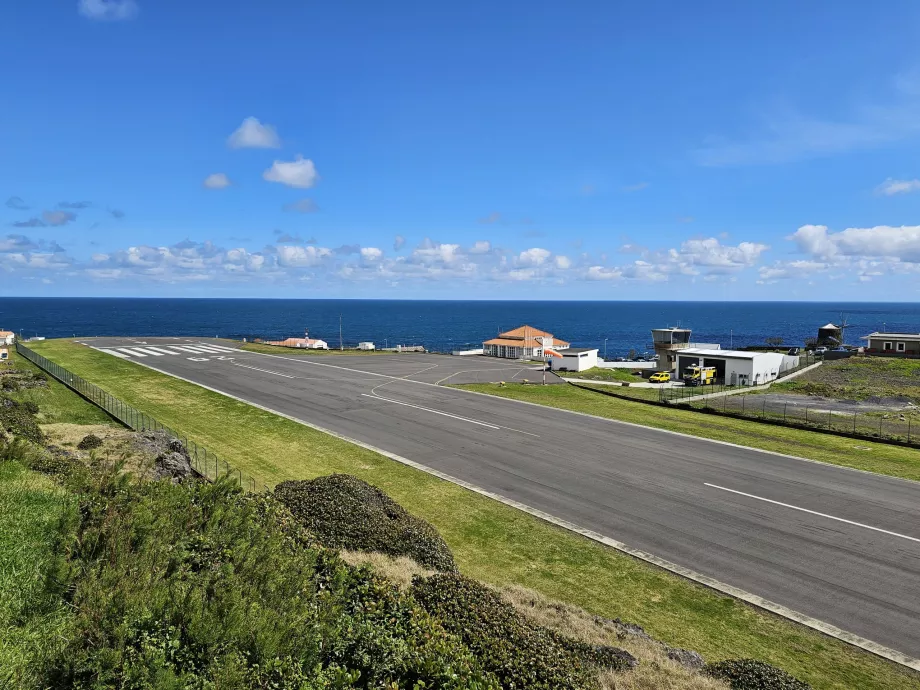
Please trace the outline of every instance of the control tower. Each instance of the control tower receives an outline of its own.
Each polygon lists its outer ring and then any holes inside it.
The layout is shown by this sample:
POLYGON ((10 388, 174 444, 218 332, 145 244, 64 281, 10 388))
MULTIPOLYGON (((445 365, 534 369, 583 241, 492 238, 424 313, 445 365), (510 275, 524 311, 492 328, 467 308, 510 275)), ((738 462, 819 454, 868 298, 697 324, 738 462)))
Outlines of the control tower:
POLYGON ((657 371, 673 372, 676 367, 676 351, 690 347, 691 330, 677 327, 668 327, 670 328, 652 329, 653 345, 655 352, 658 356, 657 371))

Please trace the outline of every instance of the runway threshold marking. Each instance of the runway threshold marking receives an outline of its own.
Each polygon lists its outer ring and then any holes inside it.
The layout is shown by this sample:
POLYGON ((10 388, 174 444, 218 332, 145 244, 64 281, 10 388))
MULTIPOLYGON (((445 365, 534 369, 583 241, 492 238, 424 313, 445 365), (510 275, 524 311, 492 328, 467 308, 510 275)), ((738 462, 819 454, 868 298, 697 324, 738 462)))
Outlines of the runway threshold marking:
POLYGON ((740 495, 776 505, 811 514, 852 525, 883 533, 900 538, 920 543, 920 538, 910 536, 850 520, 819 512, 793 505, 735 490, 709 483, 704 483, 705 486, 740 495))
POLYGON ((126 355, 115 350, 99 348, 101 351, 114 356, 125 359, 129 359, 128 355, 126 355))
POLYGON ((441 411, 387 398, 381 396, 362 393, 361 396, 409 407, 452 418, 474 424, 482 426, 496 430, 500 430, 502 427, 441 411))
POLYGON ((250 366, 241 364, 231 361, 231 364, 234 366, 255 370, 260 372, 267 373, 291 379, 300 378, 295 376, 273 371, 250 366))

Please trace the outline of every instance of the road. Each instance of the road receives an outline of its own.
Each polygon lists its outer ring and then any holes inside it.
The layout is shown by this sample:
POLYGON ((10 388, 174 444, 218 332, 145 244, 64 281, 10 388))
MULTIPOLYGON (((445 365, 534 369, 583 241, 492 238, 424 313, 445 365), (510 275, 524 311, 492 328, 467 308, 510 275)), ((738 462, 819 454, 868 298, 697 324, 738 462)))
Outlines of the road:
POLYGON ((539 380, 540 373, 494 360, 418 354, 359 356, 274 356, 240 351, 204 340, 104 338, 84 341, 107 352, 204 385, 377 447, 515 500, 913 657, 920 656, 920 484, 622 423, 480 395, 432 384, 465 380, 539 380))

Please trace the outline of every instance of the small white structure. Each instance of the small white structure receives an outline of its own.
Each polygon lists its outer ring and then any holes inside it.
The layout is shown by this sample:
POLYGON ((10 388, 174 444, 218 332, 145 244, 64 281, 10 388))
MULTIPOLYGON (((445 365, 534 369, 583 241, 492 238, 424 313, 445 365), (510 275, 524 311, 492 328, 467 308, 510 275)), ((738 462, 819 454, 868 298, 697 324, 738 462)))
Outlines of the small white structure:
POLYGON ((774 380, 783 372, 799 365, 799 357, 780 353, 694 348, 688 348, 677 352, 677 364, 676 377, 680 379, 689 366, 715 367, 717 380, 728 385, 761 385, 774 380))
POLYGON ((375 350, 375 346, 373 342, 366 341, 364 342, 358 342, 358 350, 375 350))
POLYGON ((11 331, 4 330, 0 330, 0 343, 8 345, 12 345, 15 340, 15 334, 11 331))
POLYGON ((578 372, 593 368, 598 365, 598 348, 569 348, 550 357, 550 367, 552 371, 569 371, 578 372))

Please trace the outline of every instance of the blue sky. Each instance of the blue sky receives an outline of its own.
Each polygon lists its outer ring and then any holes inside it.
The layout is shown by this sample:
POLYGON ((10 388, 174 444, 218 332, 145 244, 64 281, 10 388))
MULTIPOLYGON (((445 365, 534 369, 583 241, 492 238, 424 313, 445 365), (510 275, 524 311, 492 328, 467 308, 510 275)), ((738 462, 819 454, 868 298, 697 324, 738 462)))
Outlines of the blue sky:
POLYGON ((844 299, 917 301, 920 296, 920 8, 912 2, 630 3, 432 2, 217 2, 213 0, 56 0, 11 3, 0 29, 0 60, 8 67, 0 113, 0 289, 5 294, 65 295, 613 299, 844 299))

